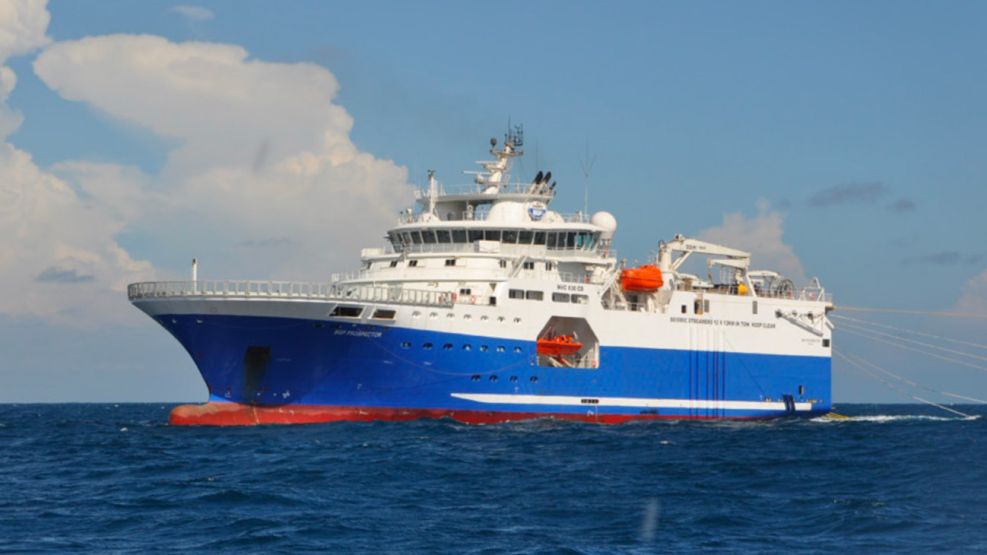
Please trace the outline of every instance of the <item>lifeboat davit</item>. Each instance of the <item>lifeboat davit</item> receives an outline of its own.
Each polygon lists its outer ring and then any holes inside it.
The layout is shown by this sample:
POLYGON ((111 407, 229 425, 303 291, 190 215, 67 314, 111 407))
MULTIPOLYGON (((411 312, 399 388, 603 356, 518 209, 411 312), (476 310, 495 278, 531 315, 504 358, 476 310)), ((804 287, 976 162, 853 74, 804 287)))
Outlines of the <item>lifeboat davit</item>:
POLYGON ((660 269, 653 265, 643 265, 636 268, 628 268, 623 270, 621 274, 621 285, 623 290, 635 292, 654 292, 663 286, 663 277, 660 269))
POLYGON ((538 339, 536 348, 537 354, 547 356, 564 356, 573 354, 579 351, 583 346, 583 344, 570 335, 560 335, 549 338, 548 337, 538 339))

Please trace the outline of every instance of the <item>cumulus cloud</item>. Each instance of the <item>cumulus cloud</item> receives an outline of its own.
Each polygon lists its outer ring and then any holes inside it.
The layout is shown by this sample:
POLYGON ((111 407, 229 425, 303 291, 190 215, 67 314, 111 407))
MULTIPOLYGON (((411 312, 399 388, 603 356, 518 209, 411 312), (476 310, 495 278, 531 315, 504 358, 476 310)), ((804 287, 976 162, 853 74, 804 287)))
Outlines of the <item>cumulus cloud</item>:
MULTIPOLYGON (((0 313, 17 316, 39 316, 53 321, 82 324, 95 320, 105 321, 121 317, 120 303, 126 283, 149 275, 150 264, 133 259, 114 239, 126 223, 126 215, 105 200, 114 198, 123 202, 121 192, 134 185, 128 182, 80 182, 75 185, 37 166, 29 154, 3 140, 20 125, 20 117, 5 102, 16 84, 16 77, 10 67, 0 65, 0 278, 6 289, 0 299, 0 313)), ((27 53, 49 42, 45 34, 49 18, 45 2, 11 1, 0 4, 0 64, 13 56, 27 53)))
POLYGON ((353 267, 361 246, 380 245, 383 229, 394 223, 397 211, 412 200, 405 169, 359 150, 349 138, 354 119, 334 101, 340 87, 334 76, 323 67, 305 63, 270 63, 252 59, 244 49, 236 45, 195 42, 177 43, 152 35, 109 35, 53 44, 38 57, 33 68, 42 81, 64 98, 86 103, 106 113, 170 139, 176 145, 160 175, 153 176, 158 197, 129 228, 169 243, 161 248, 203 258, 215 277, 268 277, 323 280, 330 271, 353 267), (238 247, 264 247, 264 258, 249 257, 238 247))
POLYGON ((954 307, 956 311, 987 315, 987 268, 984 271, 967 281, 963 288, 961 294, 954 307))
POLYGON ((202 22, 214 19, 215 15, 211 10, 200 6, 192 5, 176 5, 169 10, 192 22, 202 22))
POLYGON ((768 269, 777 271, 799 283, 807 283, 804 267, 791 246, 784 242, 783 233, 784 216, 780 212, 772 211, 769 204, 763 201, 758 204, 758 214, 752 218, 738 212, 725 214, 721 225, 703 230, 699 235, 701 239, 742 249, 752 253, 752 267, 756 269, 768 269))
POLYGON ((808 200, 810 206, 819 208, 850 204, 871 203, 878 199, 885 194, 886 189, 882 183, 851 183, 832 186, 819 191, 808 200))

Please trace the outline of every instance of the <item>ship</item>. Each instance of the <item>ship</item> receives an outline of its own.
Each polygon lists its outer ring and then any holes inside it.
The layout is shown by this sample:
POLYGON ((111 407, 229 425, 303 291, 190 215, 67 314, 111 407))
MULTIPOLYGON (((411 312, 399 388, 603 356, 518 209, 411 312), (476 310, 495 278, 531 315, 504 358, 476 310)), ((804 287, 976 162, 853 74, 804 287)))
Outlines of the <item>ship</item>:
POLYGON ((163 327, 188 351, 209 390, 208 402, 174 407, 169 420, 174 425, 247 425, 448 418, 465 423, 484 424, 542 418, 608 423, 660 419, 720 420, 815 416, 831 409, 832 299, 815 277, 801 288, 776 271, 753 269, 750 252, 678 234, 660 244, 646 264, 627 264, 613 248, 618 221, 608 212, 566 214, 552 209, 558 185, 549 170, 523 180, 511 177, 512 164, 524 151, 523 128, 511 125, 501 141, 490 139, 491 161, 482 161, 468 186, 445 187, 430 170, 427 185, 416 192, 415 206, 402 211, 380 247, 362 249, 360 270, 312 282, 197 279, 194 260, 192 281, 145 282, 128 285, 129 300, 163 327))

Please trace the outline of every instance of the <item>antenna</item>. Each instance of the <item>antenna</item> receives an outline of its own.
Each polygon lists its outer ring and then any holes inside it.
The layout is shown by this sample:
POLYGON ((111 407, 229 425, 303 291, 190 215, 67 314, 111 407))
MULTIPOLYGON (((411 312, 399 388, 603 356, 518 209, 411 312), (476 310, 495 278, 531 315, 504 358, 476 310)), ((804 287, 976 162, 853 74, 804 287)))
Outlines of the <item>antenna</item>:
POLYGON ((596 159, 595 155, 590 155, 589 142, 587 138, 586 143, 584 156, 581 158, 580 163, 581 168, 584 178, 584 214, 588 213, 589 178, 596 159))

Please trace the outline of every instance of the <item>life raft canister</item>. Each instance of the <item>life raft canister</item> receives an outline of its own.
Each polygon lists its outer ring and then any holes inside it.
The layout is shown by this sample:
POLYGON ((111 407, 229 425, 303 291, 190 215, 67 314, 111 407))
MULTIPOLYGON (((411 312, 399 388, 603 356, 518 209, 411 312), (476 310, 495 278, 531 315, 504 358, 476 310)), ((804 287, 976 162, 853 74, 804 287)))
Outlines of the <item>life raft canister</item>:
POLYGON ((654 292, 663 286, 663 277, 660 269, 653 265, 643 265, 636 268, 628 268, 623 270, 621 274, 621 286, 623 290, 635 292, 654 292))

